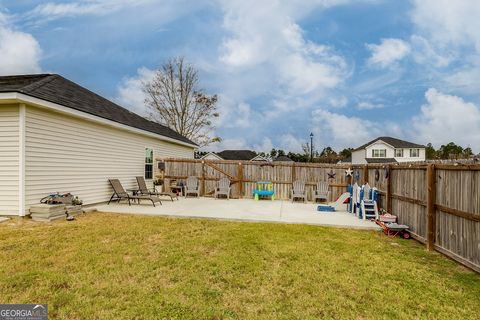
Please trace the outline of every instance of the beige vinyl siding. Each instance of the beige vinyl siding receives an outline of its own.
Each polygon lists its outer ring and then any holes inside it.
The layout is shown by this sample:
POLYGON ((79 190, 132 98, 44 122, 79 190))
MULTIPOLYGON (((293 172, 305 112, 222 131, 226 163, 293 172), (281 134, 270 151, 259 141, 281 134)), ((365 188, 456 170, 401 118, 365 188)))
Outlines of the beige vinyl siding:
POLYGON ((87 204, 102 202, 108 200, 112 193, 107 178, 119 178, 125 188, 136 187, 135 176, 144 176, 145 156, 145 147, 154 148, 154 157, 178 157, 193 158, 194 149, 97 123, 54 112, 48 111, 27 105, 26 119, 26 206, 36 203, 45 195, 55 192, 70 192, 78 196, 87 204))
POLYGON ((19 105, 0 105, 0 215, 18 215, 19 205, 19 105))

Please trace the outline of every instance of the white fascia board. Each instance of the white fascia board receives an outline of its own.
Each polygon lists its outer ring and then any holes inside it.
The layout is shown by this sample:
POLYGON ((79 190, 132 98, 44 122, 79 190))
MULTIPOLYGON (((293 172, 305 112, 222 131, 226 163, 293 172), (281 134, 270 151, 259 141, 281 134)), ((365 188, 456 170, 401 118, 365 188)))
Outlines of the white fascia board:
POLYGON ((184 142, 158 134, 126 125, 94 115, 57 104, 41 99, 29 96, 21 93, 11 92, 0 93, 0 100, 15 100, 20 103, 25 103, 43 108, 70 115, 87 120, 95 122, 136 133, 162 140, 196 149, 198 146, 184 142))

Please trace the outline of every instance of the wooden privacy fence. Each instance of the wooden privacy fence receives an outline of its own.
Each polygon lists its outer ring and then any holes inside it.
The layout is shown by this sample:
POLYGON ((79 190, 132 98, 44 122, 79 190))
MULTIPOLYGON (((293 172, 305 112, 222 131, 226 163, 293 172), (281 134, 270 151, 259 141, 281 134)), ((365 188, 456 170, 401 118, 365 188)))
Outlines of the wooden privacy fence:
POLYGON ((385 174, 380 174, 380 179, 369 184, 377 187, 383 196, 383 207, 397 216, 400 223, 408 225, 415 238, 426 245, 429 250, 436 250, 479 272, 480 272, 480 165, 430 164, 368 166, 369 177, 372 171, 389 172, 389 178, 385 178, 385 174))
MULTIPOLYGON (((273 183, 276 199, 289 199, 292 188, 292 182, 296 180, 306 181, 307 194, 309 199, 313 199, 313 192, 318 181, 327 181, 330 185, 330 191, 329 200, 333 200, 345 192, 350 178, 345 177, 345 170, 351 166, 346 165, 312 164, 289 162, 272 162, 211 160, 174 159, 156 159, 165 162, 164 178, 167 186, 170 180, 183 180, 190 176, 196 176, 200 181, 201 186, 200 191, 204 196, 212 195, 220 178, 227 177, 232 183, 232 198, 253 198, 253 190, 257 181, 269 181, 273 183)), ((361 171, 361 178, 365 172, 361 171)))
POLYGON ((366 182, 379 190, 379 206, 398 216, 399 223, 408 225, 414 237, 421 242, 426 244, 429 250, 436 250, 480 273, 480 165, 428 164, 399 164, 377 165, 320 164, 314 163, 237 161, 178 159, 156 159, 165 163, 163 175, 167 188, 170 180, 183 180, 190 176, 195 176, 200 179, 202 195, 207 196, 213 194, 218 180, 223 177, 229 178, 232 183, 232 198, 252 198, 252 192, 257 181, 272 181, 277 199, 290 199, 293 180, 301 180, 306 182, 308 199, 313 199, 316 182, 327 181, 330 185, 329 201, 333 201, 346 191, 346 187, 353 180, 361 184, 366 182), (346 177, 345 170, 350 168, 355 171, 353 177, 346 177))

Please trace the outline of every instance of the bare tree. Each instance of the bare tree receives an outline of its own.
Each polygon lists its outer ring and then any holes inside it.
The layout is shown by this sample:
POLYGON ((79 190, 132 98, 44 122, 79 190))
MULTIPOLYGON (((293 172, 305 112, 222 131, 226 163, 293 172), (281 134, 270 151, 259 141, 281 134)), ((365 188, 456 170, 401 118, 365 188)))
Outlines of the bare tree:
POLYGON ((217 103, 218 99, 217 95, 208 95, 199 88, 199 80, 197 70, 190 64, 184 61, 183 57, 172 59, 159 68, 150 82, 143 83, 143 90, 146 95, 145 102, 150 112, 150 116, 152 120, 160 123, 174 130, 188 138, 200 146, 205 146, 213 142, 220 141, 220 137, 211 137, 214 127, 212 120, 219 116, 217 109, 217 103))
POLYGON ((319 152, 314 149, 313 151, 313 155, 311 151, 314 148, 312 148, 310 143, 308 142, 306 143, 301 145, 304 154, 307 158, 308 159, 314 159, 319 156, 319 152))

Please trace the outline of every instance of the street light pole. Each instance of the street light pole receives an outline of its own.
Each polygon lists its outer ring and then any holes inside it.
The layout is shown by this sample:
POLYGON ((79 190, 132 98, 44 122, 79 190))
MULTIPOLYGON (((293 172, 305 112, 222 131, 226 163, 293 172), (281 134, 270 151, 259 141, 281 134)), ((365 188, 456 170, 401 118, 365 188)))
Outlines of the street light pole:
POLYGON ((310 145, 311 149, 310 147, 311 151, 310 149, 311 152, 310 157, 311 162, 313 162, 313 135, 314 137, 313 133, 310 133, 310 137, 311 141, 310 145))

